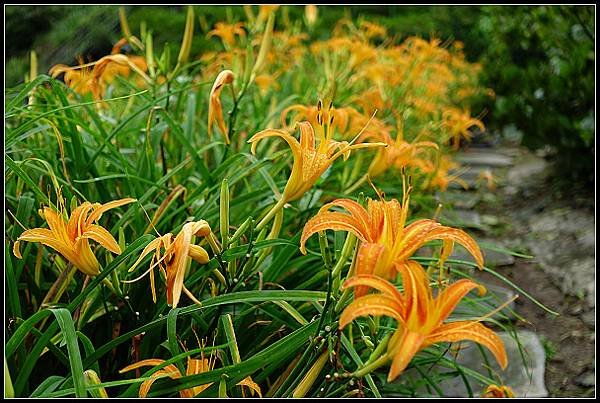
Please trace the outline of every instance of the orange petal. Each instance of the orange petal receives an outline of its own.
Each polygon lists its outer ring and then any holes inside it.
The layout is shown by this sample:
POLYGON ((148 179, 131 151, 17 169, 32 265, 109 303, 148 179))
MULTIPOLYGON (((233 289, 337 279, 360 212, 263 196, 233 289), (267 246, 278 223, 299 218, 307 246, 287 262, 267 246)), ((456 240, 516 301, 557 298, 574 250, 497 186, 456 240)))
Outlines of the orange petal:
POLYGON ((436 299, 436 311, 437 319, 440 324, 452 313, 462 298, 475 288, 479 288, 481 293, 486 291, 484 287, 468 279, 461 279, 450 285, 442 291, 440 293, 436 299))
POLYGON ((401 274, 404 288, 404 293, 406 300, 406 310, 407 320, 410 320, 411 324, 424 326, 430 319, 432 300, 432 294, 427 275, 425 271, 421 265, 414 261, 408 261, 397 266, 401 274))
POLYGON ((345 281, 342 288, 346 288, 353 287, 360 285, 369 286, 367 287, 373 288, 392 298, 398 302, 398 304, 404 306, 405 304, 404 298, 400 292, 396 288, 393 284, 379 277, 373 275, 367 274, 359 274, 345 281))
POLYGON ((423 348, 423 342, 426 338, 424 336, 416 332, 406 331, 398 342, 394 343, 394 347, 392 352, 393 356, 392 363, 387 379, 388 383, 392 381, 405 370, 416 353, 423 348))
POLYGON ((248 141, 251 145, 251 153, 255 155, 257 143, 262 139, 269 137, 280 137, 287 142, 291 149, 294 157, 294 161, 301 161, 302 159, 301 147, 299 142, 293 136, 286 132, 282 130, 274 129, 267 129, 259 132, 253 135, 248 141))
POLYGON ((359 298, 354 301, 345 308, 340 317, 339 327, 341 329, 358 317, 367 315, 378 316, 386 315, 393 318, 400 322, 404 322, 402 315, 404 308, 395 298, 380 294, 370 294, 359 298))
MULTIPOLYGON (((359 247, 355 265, 355 273, 359 275, 364 274, 374 275, 377 277, 390 278, 387 274, 382 274, 381 272, 387 271, 387 268, 382 266, 386 263, 382 257, 385 251, 385 246, 375 243, 362 243, 359 247)), ((358 285, 354 292, 356 298, 367 294, 368 290, 366 286, 358 285)))
MULTIPOLYGON (((43 244, 53 249, 62 254, 62 253, 72 249, 71 244, 66 244, 61 240, 56 237, 55 233, 48 229, 42 228, 36 228, 24 231, 17 239, 13 248, 13 253, 18 247, 17 242, 23 241, 32 242, 38 242, 43 244)), ((20 251, 17 250, 18 256, 15 252, 15 256, 20 257, 20 251)))
POLYGON ((84 202, 74 210, 71 213, 69 220, 67 224, 67 231, 69 235, 70 239, 75 239, 80 236, 83 230, 85 219, 90 209, 92 209, 92 204, 88 202, 84 202))
POLYGON ((104 228, 98 225, 89 225, 85 230, 85 232, 80 237, 85 238, 93 239, 105 248, 112 252, 116 254, 120 254, 121 250, 117 242, 111 234, 104 228))
POLYGON ((399 260, 404 260, 410 257, 419 248, 425 243, 429 241, 427 237, 432 230, 442 225, 433 220, 427 219, 421 219, 412 223, 403 229, 401 237, 394 246, 394 255, 398 257, 399 260))
POLYGON ((100 218, 103 213, 111 209, 124 205, 137 201, 136 199, 130 198, 125 198, 106 203, 95 208, 93 212, 87 217, 86 224, 88 225, 96 221, 100 218))
POLYGON ((362 241, 366 241, 367 234, 363 233, 364 229, 359 222, 357 222, 355 218, 347 214, 336 212, 325 212, 323 213, 319 213, 308 221, 305 225, 302 234, 300 242, 300 249, 303 254, 306 254, 305 243, 308 238, 315 233, 328 229, 337 230, 341 230, 350 232, 357 236, 362 241))
POLYGON ((320 208, 319 213, 324 212, 335 206, 344 208, 349 212, 351 216, 355 218, 358 223, 364 228, 362 232, 365 234, 366 240, 372 242, 373 240, 369 233, 370 223, 370 218, 367 211, 363 206, 356 202, 350 199, 338 199, 326 204, 320 208))
POLYGON ((258 393, 259 397, 262 398, 262 393, 260 388, 259 385, 254 382, 250 376, 248 376, 238 383, 236 384, 240 386, 245 386, 249 388, 253 397, 255 393, 258 393))
POLYGON ((315 135, 314 130, 311 124, 307 121, 302 122, 296 123, 300 130, 300 145, 303 150, 315 150, 315 135))
POLYGON ((434 333, 428 336, 426 342, 427 345, 439 342, 455 342, 465 340, 470 340, 478 343, 488 348, 496 358, 502 369, 505 369, 508 363, 508 360, 505 349, 504 344, 498 335, 494 332, 480 323, 471 321, 459 321, 442 325, 437 328, 434 333))
POLYGON ((426 241, 437 239, 446 240, 451 240, 460 244, 474 257, 476 262, 480 269, 482 269, 484 262, 483 256, 479 247, 475 240, 464 231, 456 228, 442 226, 431 231, 426 237, 426 241))
POLYGON ((49 207, 44 207, 43 212, 44 216, 52 233, 54 238, 60 241, 66 245, 73 245, 74 240, 70 239, 67 232, 67 226, 62 216, 57 212, 53 209, 49 207))

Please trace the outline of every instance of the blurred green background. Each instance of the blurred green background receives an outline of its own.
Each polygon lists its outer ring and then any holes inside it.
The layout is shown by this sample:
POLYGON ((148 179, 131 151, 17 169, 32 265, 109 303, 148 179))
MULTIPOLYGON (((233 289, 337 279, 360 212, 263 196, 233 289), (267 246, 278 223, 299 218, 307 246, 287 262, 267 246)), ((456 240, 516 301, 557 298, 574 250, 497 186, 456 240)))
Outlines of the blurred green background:
MULTIPOLYGON (((318 6, 319 16, 313 38, 326 38, 337 20, 343 17, 362 18, 387 26, 389 35, 401 39, 411 35, 464 41, 467 58, 483 64, 482 84, 493 89, 496 95, 494 99, 482 99, 472 111, 486 110, 484 121, 490 131, 534 149, 544 148, 549 152, 554 164, 557 180, 564 185, 593 192, 595 151, 594 78, 595 56, 594 6, 318 6)), ((95 60, 109 53, 114 43, 121 37, 117 6, 5 6, 5 82, 8 89, 22 82, 29 67, 28 52, 35 49, 41 74, 57 63, 76 64, 76 57, 81 56, 87 61, 95 60)), ((153 32, 159 53, 164 43, 179 44, 185 22, 185 8, 181 6, 125 6, 130 26, 136 35, 142 22, 153 32)), ((206 37, 206 32, 218 21, 245 20, 242 6, 211 6, 197 5, 196 10, 200 27, 195 33, 192 55, 201 54, 215 39, 206 37)), ((301 22, 304 14, 304 6, 286 6, 280 11, 278 24, 301 22)))

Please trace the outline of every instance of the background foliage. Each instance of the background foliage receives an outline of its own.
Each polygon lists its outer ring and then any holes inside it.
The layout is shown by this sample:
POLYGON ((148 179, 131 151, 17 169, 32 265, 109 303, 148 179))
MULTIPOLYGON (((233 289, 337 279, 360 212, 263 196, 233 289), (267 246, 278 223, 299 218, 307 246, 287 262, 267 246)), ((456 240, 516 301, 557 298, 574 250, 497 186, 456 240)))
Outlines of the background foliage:
MULTIPOLYGON (((595 126, 594 105, 594 35, 595 31, 593 6, 376 6, 348 7, 330 6, 322 7, 316 29, 317 37, 327 35, 330 27, 344 15, 355 17, 374 16, 380 24, 387 26, 390 34, 399 36, 420 35, 428 39, 432 34, 443 39, 456 39, 468 44, 465 49, 468 60, 483 63, 483 86, 494 88, 496 100, 480 100, 487 111, 484 121, 488 128, 501 130, 509 138, 522 138, 522 143, 534 149, 548 145, 552 146, 558 176, 570 181, 574 180, 591 190, 594 176, 593 170, 595 126)), ((9 87, 22 80, 28 65, 26 54, 30 49, 38 50, 41 71, 56 63, 72 61, 77 54, 94 59, 106 54, 119 35, 118 16, 107 6, 81 7, 50 6, 42 8, 27 6, 6 6, 7 61, 6 66, 6 82, 9 87)), ((155 42, 159 51, 163 43, 177 44, 179 31, 186 17, 182 6, 164 6, 130 7, 128 13, 132 27, 144 21, 157 32, 155 42)), ((204 23, 208 27, 229 15, 236 19, 244 18, 241 9, 229 7, 202 6, 204 23)), ((207 48, 212 39, 197 35, 194 41, 193 55, 207 48)), ((297 19, 303 14, 303 7, 287 7, 288 18, 297 19)))

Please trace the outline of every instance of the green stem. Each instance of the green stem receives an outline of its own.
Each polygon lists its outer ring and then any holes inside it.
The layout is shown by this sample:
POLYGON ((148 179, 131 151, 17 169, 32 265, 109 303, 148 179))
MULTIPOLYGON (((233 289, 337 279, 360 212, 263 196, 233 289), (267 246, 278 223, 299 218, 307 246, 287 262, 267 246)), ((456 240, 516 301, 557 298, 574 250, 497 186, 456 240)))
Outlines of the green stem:
POLYGON ((260 231, 286 203, 285 199, 282 197, 271 209, 264 218, 260 221, 258 225, 256 226, 255 231, 260 231))
POLYGON ((332 283, 332 270, 328 270, 328 286, 326 300, 322 313, 321 313, 315 336, 316 337, 318 336, 324 321, 325 317, 326 316, 329 309, 331 299, 332 283))
POLYGON ((365 174, 359 179, 351 186, 344 191, 344 193, 348 194, 351 193, 357 189, 367 180, 368 176, 368 174, 365 174))
POLYGON ((353 377, 360 378, 372 372, 382 366, 388 363, 389 359, 388 355, 384 354, 374 361, 351 374, 353 377))

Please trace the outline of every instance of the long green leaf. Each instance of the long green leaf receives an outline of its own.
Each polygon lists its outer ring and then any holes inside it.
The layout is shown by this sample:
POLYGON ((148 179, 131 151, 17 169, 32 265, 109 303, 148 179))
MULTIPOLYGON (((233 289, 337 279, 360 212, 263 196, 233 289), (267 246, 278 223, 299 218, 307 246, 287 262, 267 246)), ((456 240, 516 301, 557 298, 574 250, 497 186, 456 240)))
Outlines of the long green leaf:
POLYGON ((69 311, 64 308, 59 308, 57 309, 51 309, 51 311, 55 316, 60 327, 65 341, 66 343, 71 367, 71 371, 76 397, 81 398, 85 398, 87 395, 86 386, 84 376, 84 371, 81 358, 78 341, 73 320, 69 311))

